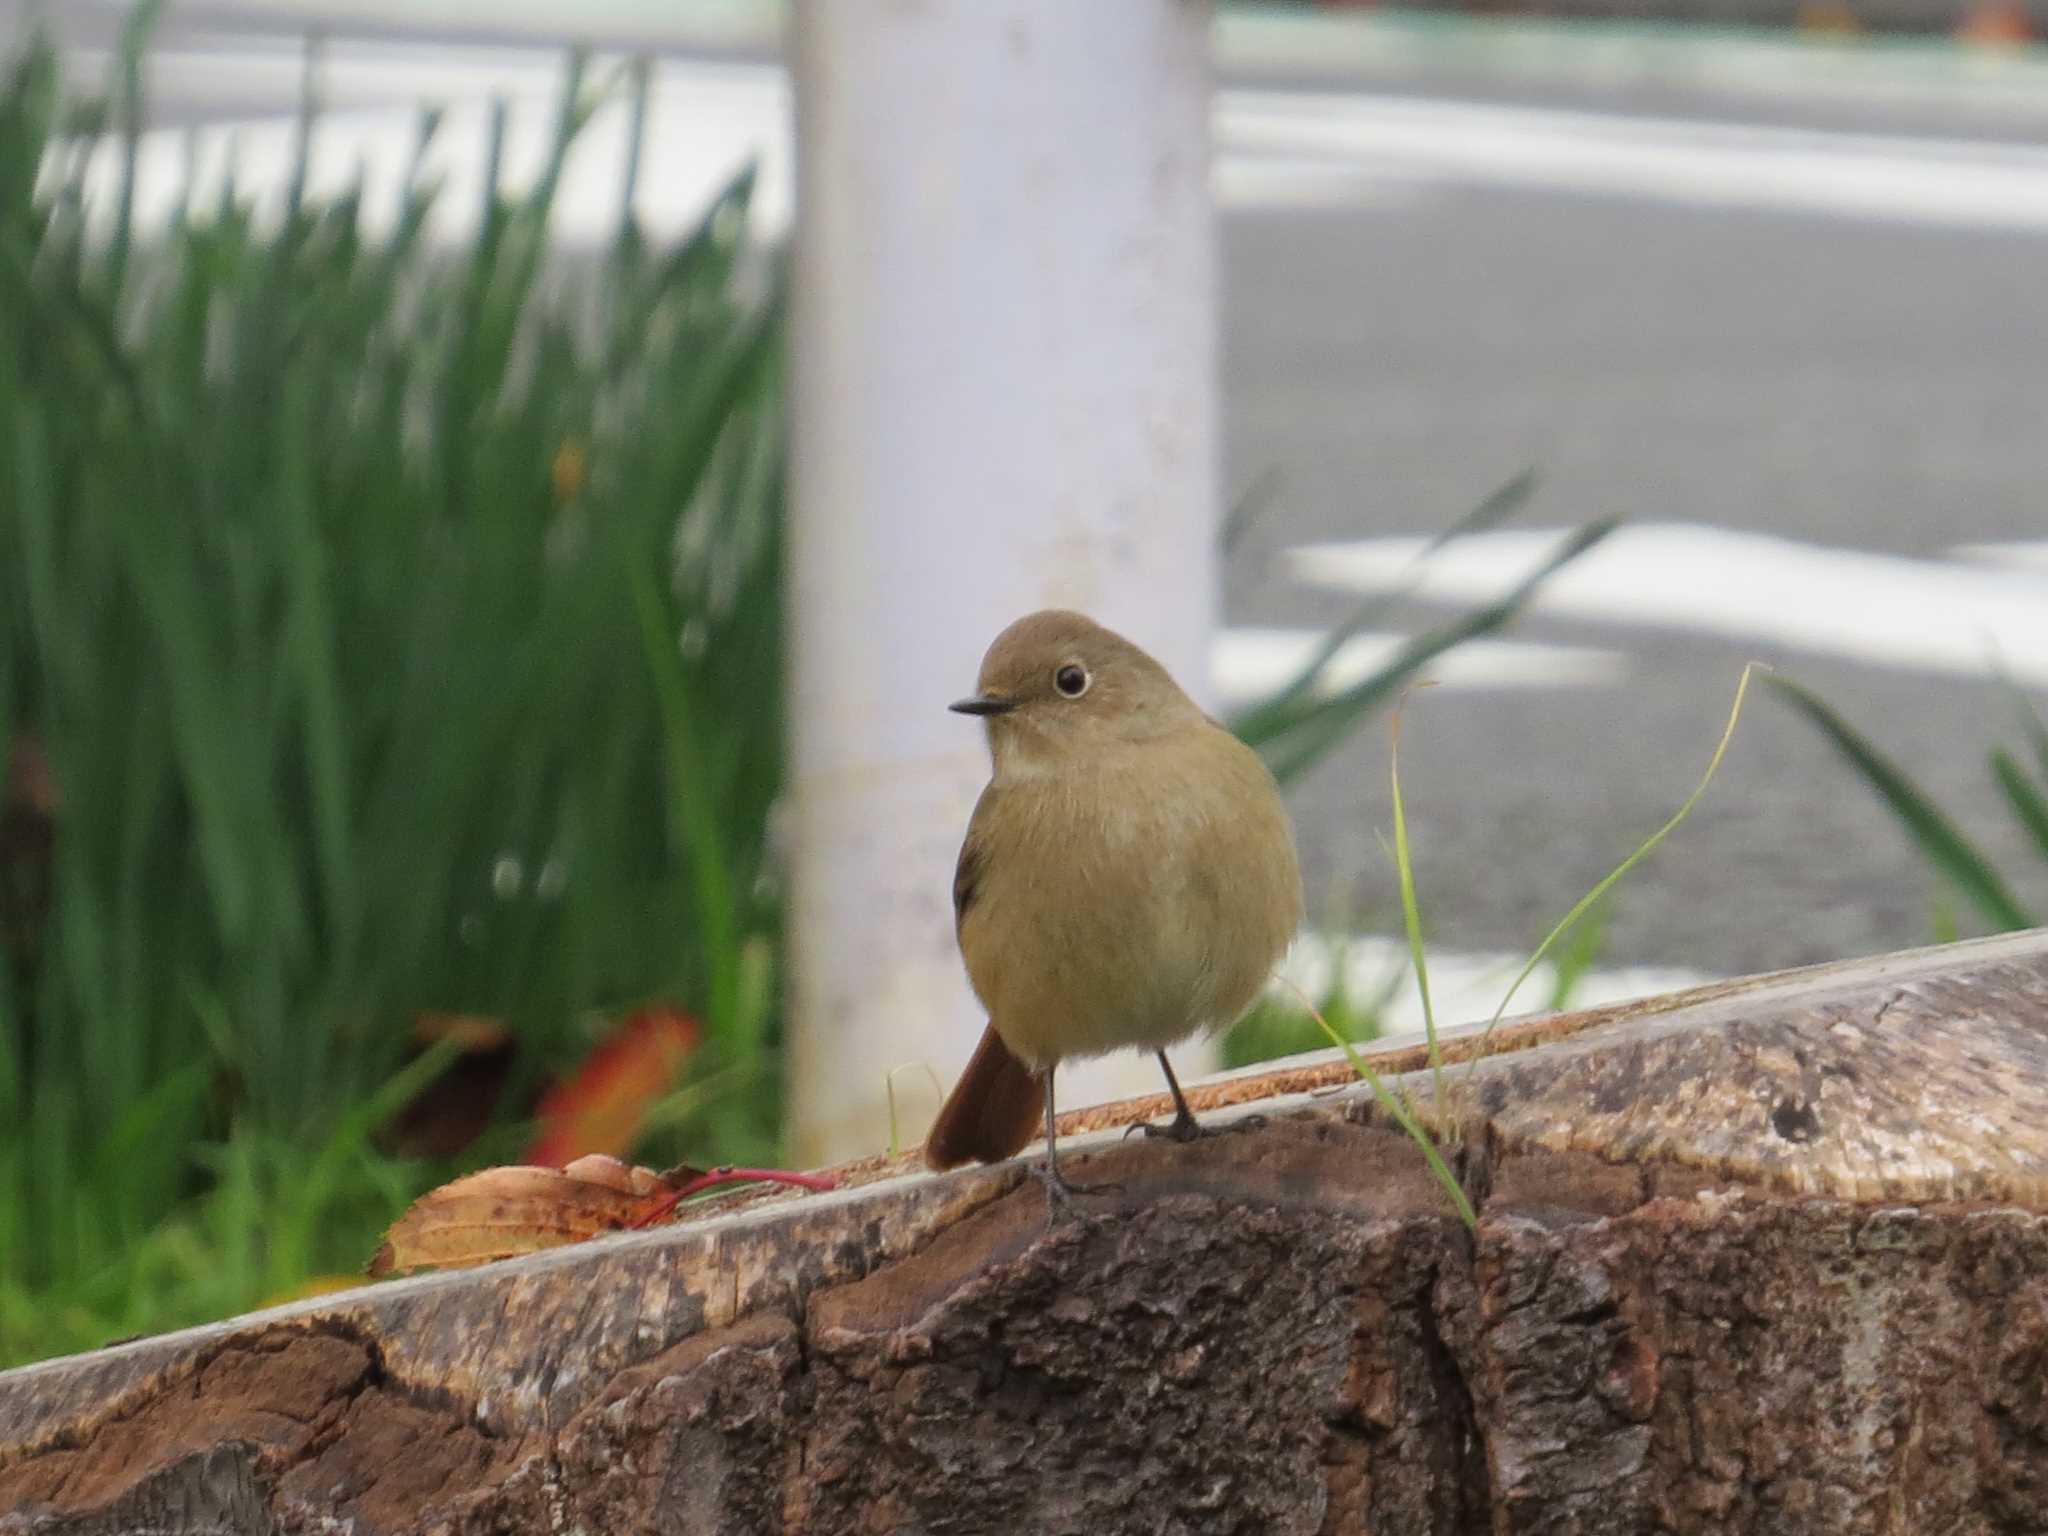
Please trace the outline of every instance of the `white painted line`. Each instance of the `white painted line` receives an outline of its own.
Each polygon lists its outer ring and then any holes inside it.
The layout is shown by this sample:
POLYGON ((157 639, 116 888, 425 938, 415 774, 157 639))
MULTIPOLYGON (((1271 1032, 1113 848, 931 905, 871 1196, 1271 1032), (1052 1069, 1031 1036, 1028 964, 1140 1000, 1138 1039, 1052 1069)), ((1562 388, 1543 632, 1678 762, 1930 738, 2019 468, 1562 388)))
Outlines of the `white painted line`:
MULTIPOLYGON (((1341 973, 1348 998, 1356 1004, 1385 999, 1380 1017, 1383 1036, 1422 1035, 1423 1019, 1404 941, 1379 935, 1348 936, 1335 941, 1306 932, 1291 950, 1279 973, 1318 1001, 1329 995, 1332 979, 1341 973)), ((1433 1010, 1440 1031, 1481 1027, 1489 1020, 1528 956, 1442 951, 1427 951, 1433 1010)), ((1065 1110, 1161 1091, 1163 1083, 1154 1060, 1142 1052, 1121 1051, 1060 1068, 1060 1106, 1065 1110)), ((1717 980, 1714 975, 1676 967, 1630 967, 1589 970, 1576 981, 1566 1005, 1577 1010, 1660 995, 1717 980)), ((1503 1020, 1545 1011, 1556 982, 1555 968, 1546 960, 1516 991, 1503 1020)), ((903 1072, 898 1079, 899 1103, 921 1131, 937 1104, 922 1073, 903 1072)), ((1209 1049, 1191 1042, 1170 1052, 1184 1083, 1217 1076, 1201 1069, 1209 1049)), ((1299 996, 1276 980, 1268 995, 1284 1006, 1299 1008, 1299 996)))
MULTIPOLYGON (((515 190, 530 185, 541 169, 563 80, 562 55, 552 50, 464 47, 421 49, 371 41, 333 45, 323 52, 317 74, 321 110, 314 136, 307 191, 315 199, 339 195, 363 179, 365 231, 379 237, 393 228, 423 106, 440 104, 444 115, 426 174, 443 188, 428 237, 440 245, 463 242, 475 235, 488 152, 489 102, 503 98, 509 112, 504 181, 515 190)), ((655 69, 636 206, 649 233, 670 238, 693 225, 713 195, 751 160, 758 166, 753 225, 758 239, 778 241, 790 226, 793 192, 790 82, 780 66, 669 61, 655 69)), ((151 61, 153 96, 202 104, 211 121, 193 131, 158 129, 143 137, 135 207, 142 228, 162 226, 191 182, 194 206, 213 207, 229 170, 264 222, 277 220, 293 157, 302 59, 296 47, 163 51, 151 61)), ((1325 155, 1224 153, 1212 171, 1219 205, 1234 209, 1354 208, 1407 200, 1431 184, 1396 167, 1334 161, 1325 155)), ((578 141, 559 194, 551 232, 564 244, 586 246, 607 240, 617 228, 627 117, 622 97, 597 113, 578 141)), ((119 147, 101 143, 89 165, 88 195, 97 233, 105 232, 119 175, 119 147)), ((616 75, 618 60, 596 60, 590 67, 591 88, 616 75)))
MULTIPOLYGON (((1356 1004, 1383 998, 1382 1029, 1390 1034, 1423 1027, 1423 1018, 1405 940, 1377 935, 1355 935, 1334 941, 1317 934, 1303 934, 1281 968, 1281 975, 1320 1002, 1340 976, 1345 996, 1356 1004)), ((1440 1028, 1488 1021, 1527 959, 1527 954, 1457 952, 1426 949, 1433 1011, 1440 1028)), ((1576 982, 1566 1003, 1574 1009, 1602 1006, 1701 985, 1716 977, 1680 967, 1624 967, 1588 970, 1576 982)), ((1545 1010, 1556 982, 1556 968, 1547 958, 1512 997, 1506 1018, 1545 1010)), ((1298 997, 1277 982, 1272 996, 1298 1004, 1298 997)))
MULTIPOLYGON (((317 102, 328 111, 367 106, 415 107, 494 96, 553 102, 563 85, 567 48, 474 45, 428 46, 375 39, 330 42, 319 49, 314 75, 317 102)), ((210 119, 295 114, 307 62, 299 39, 236 36, 185 46, 160 46, 145 57, 146 102, 183 105, 210 119)), ((693 81, 752 80, 771 86, 784 75, 778 67, 694 62, 684 65, 657 65, 657 78, 671 72, 693 81)), ((78 50, 67 62, 84 79, 104 79, 113 61, 108 53, 78 50)), ((617 56, 592 59, 586 81, 594 87, 622 66, 617 56)))
POLYGON ((1976 543, 1956 546, 1951 552, 1956 558, 1980 562, 2005 570, 2030 569, 2048 572, 2048 540, 1976 543))
MULTIPOLYGON (((1565 617, 1711 634, 1754 645, 1764 661, 1779 646, 1908 670, 1976 677, 2002 669, 2022 684, 2048 687, 2048 570, 1924 561, 1819 546, 1705 526, 1672 524, 1627 526, 1548 579, 1531 603, 1535 611, 1565 617)), ((1426 539, 1393 538, 1300 547, 1284 557, 1294 577, 1314 585, 1366 593, 1402 588, 1421 598, 1456 603, 1490 602, 1508 592, 1570 535, 1561 531, 1501 531, 1463 537, 1414 567, 1426 539)))
MULTIPOLYGON (((1629 666, 1618 651, 1483 638, 1468 641, 1430 663, 1422 677, 1450 689, 1482 690, 1606 685, 1621 681, 1629 666)), ((1237 627, 1222 630, 1212 646, 1212 682, 1223 705, 1234 708, 1252 704, 1286 686, 1316 655, 1325 637, 1313 630, 1237 627)), ((1315 696, 1327 697, 1366 679, 1393 658, 1413 637, 1391 632, 1363 632, 1350 638, 1326 667, 1315 696)))
MULTIPOLYGON (((1216 97, 1215 191, 1225 209, 1374 207, 1458 184, 1494 185, 1949 226, 2048 232, 2048 150, 2034 145, 1820 131, 1370 95, 1228 89, 1216 97)), ((342 190, 364 169, 371 232, 390 226, 420 104, 443 102, 449 111, 434 166, 457 213, 435 223, 434 239, 460 240, 473 228, 485 158, 489 97, 510 102, 513 139, 507 168, 516 187, 537 168, 562 78, 562 52, 550 49, 337 40, 321 53, 319 95, 330 109, 316 136, 312 186, 318 194, 342 190)), ((778 239, 789 223, 792 157, 789 80, 780 65, 666 60, 657 65, 641 186, 644 217, 657 233, 688 227, 716 187, 751 159, 760 162, 758 233, 778 239)), ((259 192, 283 185, 303 59, 295 46, 227 39, 204 49, 163 49, 151 59, 152 92, 221 120, 198 131, 199 203, 216 197, 233 134, 237 184, 259 192)), ((616 105, 599 114, 576 153, 581 174, 566 180, 556 236, 576 244, 605 238, 615 226, 625 112, 616 105)), ((147 134, 138 203, 146 222, 166 216, 179 197, 188 152, 182 130, 147 134)), ((102 211, 116 182, 116 149, 107 144, 93 162, 91 192, 102 211)), ((76 56, 85 75, 104 71, 105 57, 76 56)), ((595 60, 593 82, 619 62, 595 60)))
POLYGON ((1437 178, 1420 177, 1393 166, 1337 162, 1324 155, 1218 153, 1212 168, 1212 188, 1219 208, 1230 211, 1315 211, 1337 209, 1379 208, 1412 204, 1423 196, 1442 191, 1437 178))
POLYGON ((1217 108, 1217 140, 1231 150, 1324 155, 1345 161, 1395 166, 1456 181, 1717 207, 1739 207, 1945 226, 2048 232, 2048 149, 2022 144, 1880 135, 1350 94, 1243 91, 1223 92, 1217 108))
MULTIPOLYGON (((758 160, 753 223, 758 238, 778 239, 790 222, 793 192, 787 80, 779 68, 690 65, 658 70, 650 100, 636 203, 644 227, 657 238, 671 238, 694 225, 713 198, 750 160, 758 160)), ((448 104, 422 175, 441 189, 427 235, 443 245, 472 238, 479 221, 488 156, 491 91, 502 90, 507 102, 507 130, 501 169, 502 185, 519 192, 537 180, 550 146, 561 74, 558 62, 527 75, 490 67, 451 81, 467 93, 448 104)), ((207 126, 188 137, 183 130, 153 130, 140 141, 135 212, 144 229, 167 222, 189 182, 195 207, 211 209, 228 175, 265 223, 279 219, 296 145, 296 125, 286 116, 207 126)), ((395 225, 418 134, 417 107, 332 110, 315 124, 306 193, 315 200, 337 196, 361 180, 364 188, 363 227, 375 239, 395 225)), ((557 194, 551 234, 569 245, 607 241, 616 230, 630 116, 622 98, 598 110, 574 146, 557 194)), ((88 208, 97 233, 110 221, 119 174, 119 146, 102 141, 88 163, 88 208)), ((437 99, 421 80, 405 86, 428 104, 437 99)))

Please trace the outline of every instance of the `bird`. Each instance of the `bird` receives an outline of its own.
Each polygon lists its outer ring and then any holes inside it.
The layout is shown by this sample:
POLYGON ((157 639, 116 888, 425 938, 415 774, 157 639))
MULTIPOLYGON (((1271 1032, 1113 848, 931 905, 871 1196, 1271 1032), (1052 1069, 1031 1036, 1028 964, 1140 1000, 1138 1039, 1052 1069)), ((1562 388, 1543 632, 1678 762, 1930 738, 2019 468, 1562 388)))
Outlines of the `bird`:
POLYGON ((1078 1191, 1060 1175, 1053 1084, 1059 1063, 1133 1047, 1154 1051, 1176 1108, 1171 1124, 1142 1129, 1183 1142, 1202 1134, 1165 1053, 1168 1045, 1233 1024, 1256 999, 1301 926, 1304 904, 1294 833, 1276 782, 1254 751, 1197 705, 1159 662, 1136 644, 1078 612, 1049 608, 1018 619, 997 635, 981 663, 975 694, 948 707, 984 721, 992 773, 974 808, 956 864, 953 892, 956 937, 971 986, 989 1016, 980 1042, 926 1137, 925 1162, 935 1170, 1008 1158, 1028 1144, 1041 1111, 1047 1155, 1036 1171, 1056 1212, 1078 1191))

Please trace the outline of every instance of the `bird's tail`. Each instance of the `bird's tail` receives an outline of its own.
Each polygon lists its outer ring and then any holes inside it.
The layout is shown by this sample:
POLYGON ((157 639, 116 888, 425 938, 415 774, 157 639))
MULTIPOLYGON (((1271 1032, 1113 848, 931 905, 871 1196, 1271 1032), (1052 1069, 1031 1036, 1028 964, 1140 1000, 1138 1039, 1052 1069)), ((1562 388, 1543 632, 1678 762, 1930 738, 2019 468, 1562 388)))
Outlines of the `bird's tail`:
POLYGON ((933 1170, 947 1170, 969 1161, 994 1162, 1012 1156, 1029 1143, 1038 1124, 1043 1101, 1040 1078, 1009 1050, 991 1023, 926 1137, 925 1160, 933 1170))

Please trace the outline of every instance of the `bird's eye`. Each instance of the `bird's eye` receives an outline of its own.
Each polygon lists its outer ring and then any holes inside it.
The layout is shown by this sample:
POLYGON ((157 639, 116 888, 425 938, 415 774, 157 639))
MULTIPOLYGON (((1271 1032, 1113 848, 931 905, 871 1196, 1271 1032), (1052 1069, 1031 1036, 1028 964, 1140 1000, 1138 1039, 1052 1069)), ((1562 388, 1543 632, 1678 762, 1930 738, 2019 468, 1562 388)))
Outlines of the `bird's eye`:
POLYGON ((1054 686, 1063 697, 1076 700, 1087 691, 1091 681, 1090 675, 1086 669, 1078 664, 1068 663, 1059 667, 1054 676, 1054 686))

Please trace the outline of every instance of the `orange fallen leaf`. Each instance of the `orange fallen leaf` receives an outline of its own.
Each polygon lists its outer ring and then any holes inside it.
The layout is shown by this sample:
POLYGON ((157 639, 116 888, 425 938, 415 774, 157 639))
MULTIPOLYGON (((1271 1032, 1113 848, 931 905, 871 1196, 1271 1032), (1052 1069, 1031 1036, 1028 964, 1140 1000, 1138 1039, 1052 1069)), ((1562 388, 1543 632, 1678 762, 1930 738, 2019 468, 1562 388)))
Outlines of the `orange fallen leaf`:
POLYGON ((830 1176, 776 1170, 728 1167, 705 1171, 683 1166, 662 1174, 601 1154, 590 1154, 561 1169, 510 1165, 483 1170, 434 1189, 416 1200, 392 1226, 366 1269, 373 1279, 421 1268, 463 1267, 578 1242, 609 1232, 655 1224, 689 1196, 731 1183, 769 1181, 823 1191, 835 1186, 830 1176))
POLYGON ((590 1052, 573 1075, 548 1090, 537 1107, 538 1135, 525 1154, 528 1164, 559 1167, 588 1152, 623 1156, 639 1136, 649 1110, 670 1087, 698 1040, 697 1021, 670 1007, 648 1007, 630 1016, 590 1052))

